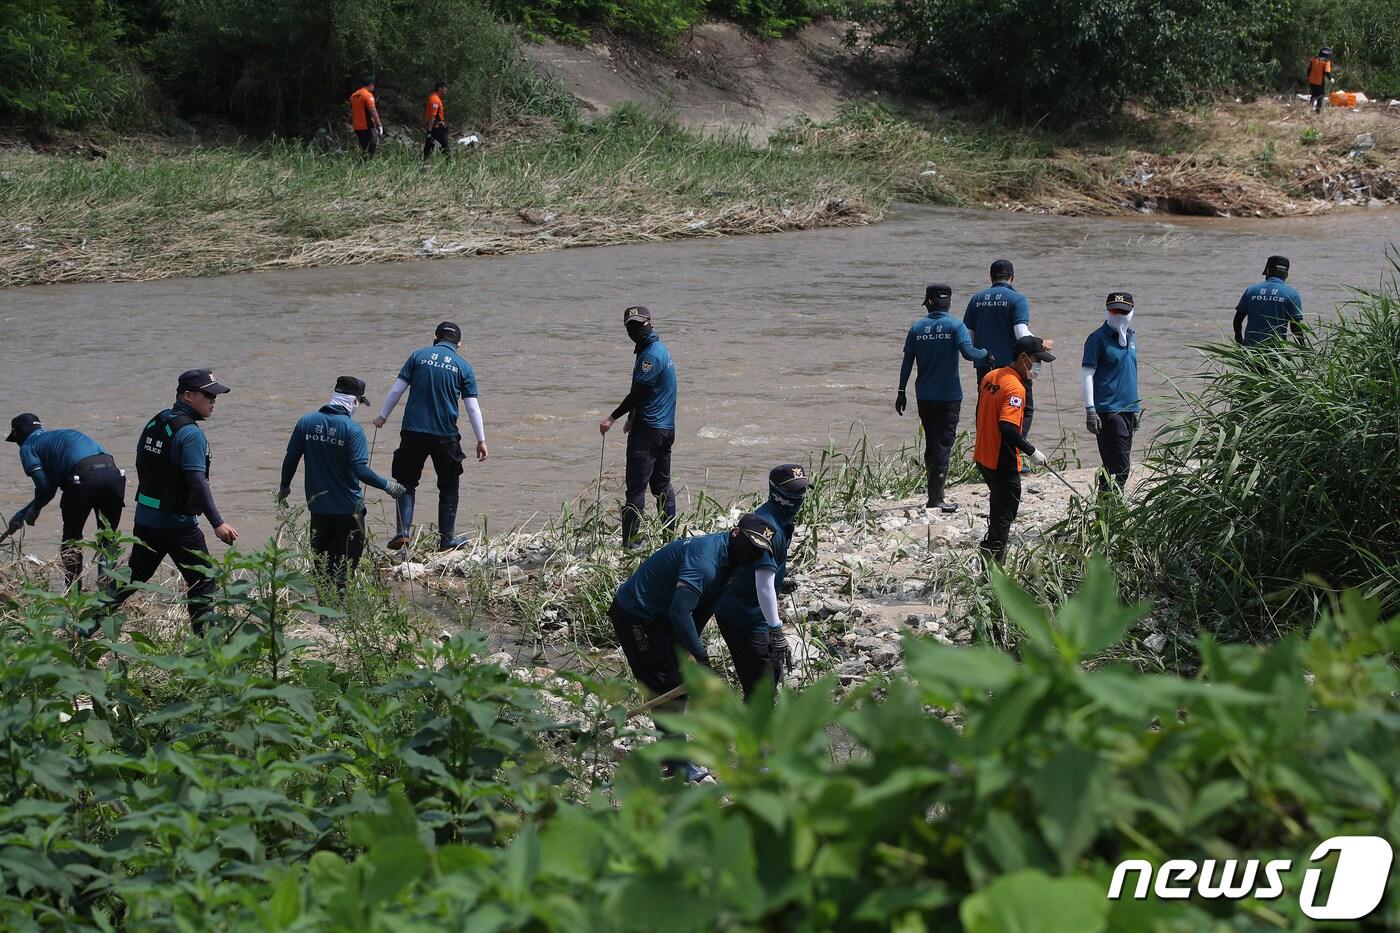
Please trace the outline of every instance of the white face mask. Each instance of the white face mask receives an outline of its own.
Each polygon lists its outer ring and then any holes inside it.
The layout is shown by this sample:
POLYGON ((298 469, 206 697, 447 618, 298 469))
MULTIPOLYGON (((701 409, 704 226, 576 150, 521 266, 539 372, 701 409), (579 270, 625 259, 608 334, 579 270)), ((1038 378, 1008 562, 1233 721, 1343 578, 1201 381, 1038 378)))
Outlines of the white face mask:
POLYGON ((1127 333, 1134 316, 1134 312, 1130 311, 1126 314, 1117 314, 1106 310, 1105 315, 1106 322, 1110 328, 1117 332, 1120 347, 1127 347, 1129 341, 1127 333))
POLYGON ((345 408, 349 414, 353 414, 358 405, 358 396, 333 392, 329 404, 338 407, 345 408))

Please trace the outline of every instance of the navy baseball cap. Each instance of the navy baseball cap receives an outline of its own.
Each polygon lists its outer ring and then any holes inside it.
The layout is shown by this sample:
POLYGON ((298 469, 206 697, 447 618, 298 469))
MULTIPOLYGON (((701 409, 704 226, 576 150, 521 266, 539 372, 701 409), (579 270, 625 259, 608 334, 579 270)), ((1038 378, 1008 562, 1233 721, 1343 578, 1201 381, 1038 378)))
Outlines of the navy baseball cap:
POLYGON ((647 307, 638 305, 629 307, 624 310, 624 325, 636 322, 648 323, 652 323, 652 317, 651 313, 647 307))
POLYGON ((737 526, 741 536, 762 552, 771 555, 773 551, 773 539, 775 532, 773 526, 763 519, 751 513, 746 513, 740 517, 737 526))
POLYGON ((1045 349, 1044 342, 1041 338, 1033 335, 1028 335, 1018 339, 1013 347, 1012 360, 1014 360, 1023 354, 1027 354, 1036 360, 1044 362, 1054 361, 1056 357, 1045 349))
POLYGON ((178 377, 178 392, 193 391, 198 391, 214 395, 224 394, 230 392, 229 388, 219 383, 215 378, 211 369, 189 369, 178 377))
POLYGON ((335 384, 334 392, 345 395, 354 395, 360 403, 368 405, 369 401, 365 394, 366 384, 364 380, 349 376, 339 376, 335 384))
POLYGON ((924 304, 946 308, 951 304, 952 290, 949 285, 940 283, 926 285, 924 304))
POLYGON ((12 418, 10 432, 6 438, 8 442, 21 443, 33 431, 42 427, 42 422, 36 414, 30 413, 23 413, 12 418))
POLYGON ((1134 299, 1131 293, 1123 291, 1119 291, 1108 294, 1106 301, 1106 308, 1110 310, 1132 311, 1134 307, 1134 299))
POLYGON ((1278 255, 1268 257, 1266 261, 1265 268, 1265 272, 1276 271, 1286 273, 1290 270, 1290 260, 1286 257, 1278 255))
POLYGON ((991 264, 990 269, 990 274, 992 278, 1010 278, 1014 273, 1014 267, 1010 260, 1004 259, 998 259, 991 264))
POLYGON ((777 466, 770 471, 769 478, 770 490, 779 491, 786 496, 801 497, 809 487, 811 481, 804 467, 798 464, 787 463, 777 466))
POLYGON ((443 321, 437 327, 434 333, 435 339, 451 339, 456 342, 460 342, 462 334, 460 327, 455 322, 443 321))

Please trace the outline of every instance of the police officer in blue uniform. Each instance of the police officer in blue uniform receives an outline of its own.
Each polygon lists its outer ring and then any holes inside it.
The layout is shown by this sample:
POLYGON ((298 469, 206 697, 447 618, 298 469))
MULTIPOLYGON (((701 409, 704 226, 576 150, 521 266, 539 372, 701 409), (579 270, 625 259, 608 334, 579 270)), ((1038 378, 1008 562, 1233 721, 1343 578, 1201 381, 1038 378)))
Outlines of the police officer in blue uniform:
MULTIPOLYGON (((1010 360, 1017 339, 1031 335, 1028 300, 1014 286, 1014 267, 1010 260, 998 259, 990 265, 990 286, 974 294, 969 300, 963 319, 975 347, 987 350, 996 361, 1010 360)), ((1033 396, 1028 384, 1021 436, 1028 435, 1034 412, 1033 396)), ((985 361, 975 367, 978 386, 993 367, 991 363, 985 361)), ((1046 342, 1047 348, 1052 348, 1054 343, 1046 342)))
POLYGON ((460 547, 467 537, 454 535, 464 457, 458 428, 459 402, 466 410, 476 441, 476 460, 482 463, 489 456, 478 398, 478 388, 471 365, 459 353, 463 333, 457 324, 445 321, 436 326, 433 345, 414 352, 405 362, 387 396, 380 413, 372 423, 381 428, 405 391, 409 392, 402 423, 400 447, 394 453, 390 473, 407 491, 397 499, 396 535, 388 542, 389 549, 401 549, 410 542, 416 490, 426 461, 432 459, 439 492, 438 525, 441 549, 460 547))
POLYGON ((1086 428, 1096 436, 1103 468, 1097 483, 1101 490, 1107 488, 1109 478, 1122 490, 1129 475, 1133 437, 1140 421, 1140 401, 1138 387, 1135 331, 1130 327, 1134 314, 1134 298, 1130 292, 1111 292, 1106 299, 1105 323, 1088 336, 1084 346, 1081 373, 1086 409, 1086 428))
POLYGON ((677 396, 677 381, 675 367, 668 349, 655 333, 651 312, 644 306, 633 306, 624 310, 624 325, 635 346, 635 358, 630 391, 615 410, 599 423, 600 432, 605 435, 619 417, 629 415, 623 431, 628 434, 626 466, 626 498, 622 513, 622 537, 624 546, 635 546, 648 485, 669 528, 674 523, 676 511, 675 496, 671 481, 671 457, 675 434, 675 415, 677 396))
POLYGON ((925 436, 925 462, 927 477, 927 507, 953 513, 958 507, 943 497, 952 446, 955 441, 963 395, 958 372, 959 355, 980 367, 991 368, 995 359, 989 351, 975 347, 966 326, 949 315, 952 288, 942 283, 927 286, 924 303, 928 315, 912 323, 906 337, 895 410, 901 417, 907 406, 906 386, 916 360, 918 367, 916 386, 917 407, 925 436))
POLYGON ((290 493, 290 486, 302 457, 306 460, 304 487, 310 518, 310 545, 314 556, 323 563, 339 594, 345 592, 347 572, 354 570, 362 556, 365 542, 365 512, 361 482, 382 490, 397 499, 405 493, 405 487, 395 480, 383 478, 368 466, 369 452, 364 432, 351 416, 360 404, 368 405, 364 380, 342 375, 336 382, 328 404, 298 419, 286 448, 277 498, 284 503, 290 493))
MULTIPOLYGON (((125 474, 117 468, 112 457, 103 447, 83 433, 72 429, 45 430, 38 416, 31 412, 13 417, 7 440, 18 445, 21 465, 34 484, 35 497, 11 517, 5 535, 13 534, 26 522, 33 527, 45 507, 61 489, 62 541, 60 551, 66 585, 71 588, 79 584, 84 566, 80 545, 89 515, 97 513, 99 529, 118 530, 123 509, 125 489, 125 474)), ((99 563, 104 576, 111 563, 105 552, 99 563)))
POLYGON ((1265 280, 1246 289, 1236 307, 1233 326, 1236 343, 1246 346, 1254 346, 1286 338, 1289 331, 1300 344, 1303 340, 1301 325, 1303 318, 1301 298, 1297 290, 1286 284, 1291 262, 1285 257, 1276 255, 1268 257, 1264 271, 1265 280))
MULTIPOLYGON (((230 392, 208 369, 191 369, 179 375, 176 403, 148 420, 138 441, 136 463, 138 479, 133 533, 138 540, 129 558, 130 581, 147 582, 167 555, 172 558, 187 584, 187 605, 196 635, 203 632, 216 583, 209 572, 209 551, 197 517, 204 515, 219 540, 229 546, 237 540, 238 532, 221 517, 208 482, 211 459, 208 441, 198 422, 211 417, 218 396, 230 392)), ((117 592, 113 607, 119 606, 136 591, 126 586, 117 592)))
POLYGON ((799 464, 781 464, 769 473, 769 500, 752 513, 772 527, 771 552, 762 552, 753 566, 737 568, 713 613, 728 648, 746 700, 750 699, 762 677, 771 676, 776 686, 782 683, 788 660, 788 651, 778 604, 778 594, 789 592, 787 577, 787 556, 795 526, 810 480, 799 464))
MULTIPOLYGON (((744 514, 730 531, 683 538, 670 542, 651 555, 619 588, 610 606, 609 617, 630 668, 640 684, 657 697, 683 684, 676 647, 683 648, 699 665, 713 667, 700 633, 736 570, 750 566, 763 555, 771 555, 776 530, 771 523, 753 514, 744 514)), ((668 772, 684 766, 693 779, 699 775, 687 762, 668 762, 668 772)), ((684 699, 671 700, 662 709, 676 713, 684 709, 684 699)))

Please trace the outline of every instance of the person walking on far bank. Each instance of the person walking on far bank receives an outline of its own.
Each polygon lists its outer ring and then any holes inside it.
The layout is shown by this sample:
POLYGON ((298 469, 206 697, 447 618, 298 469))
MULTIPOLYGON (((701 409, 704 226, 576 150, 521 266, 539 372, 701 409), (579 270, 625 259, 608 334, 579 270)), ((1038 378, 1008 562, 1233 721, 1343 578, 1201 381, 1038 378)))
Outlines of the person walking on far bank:
POLYGON ((1310 94, 1310 103, 1315 113, 1321 113, 1327 94, 1327 88, 1332 79, 1333 63, 1332 65, 1333 51, 1330 47, 1323 47, 1316 56, 1311 59, 1308 66, 1307 78, 1310 94))
POLYGON ((362 154, 365 159, 372 157, 377 149, 379 139, 382 134, 382 125, 374 96, 375 78, 369 77, 364 84, 350 95, 349 101, 351 109, 352 123, 362 154))
POLYGON ((754 514, 772 527, 771 550, 761 553, 754 565, 735 570, 727 588, 716 606, 714 613, 747 701, 764 676, 770 676, 776 686, 782 684, 788 660, 788 651, 778 603, 778 593, 786 592, 787 554, 810 480, 799 464, 782 464, 769 472, 769 499, 754 514))
POLYGON ((369 404, 363 379, 342 375, 336 382, 328 404, 299 418, 288 441, 277 498, 283 504, 290 494, 290 486, 302 457, 306 460, 304 487, 310 518, 310 548, 341 595, 345 592, 347 574, 354 570, 362 556, 365 542, 365 511, 361 482, 382 490, 397 500, 406 490, 398 481, 383 478, 368 466, 369 451, 364 432, 351 416, 360 404, 369 404))
POLYGON ((1086 427, 1097 439, 1103 470, 1098 479, 1099 490, 1106 489, 1110 477, 1120 491, 1124 488, 1130 471, 1132 443, 1140 418, 1135 331, 1130 327, 1134 314, 1134 298, 1129 292, 1113 292, 1106 299, 1105 323, 1088 336, 1085 343, 1081 372, 1086 408, 1086 427))
POLYGON ((958 370, 959 355, 977 365, 991 366, 995 359, 987 350, 974 347, 966 326, 949 315, 952 289, 946 284, 927 285, 924 303, 928 315, 914 322, 907 333, 895 409, 902 416, 907 405, 906 386, 916 360, 918 367, 916 386, 917 409, 925 435, 925 464, 927 475, 927 507, 953 513, 958 507, 945 499, 944 492, 950 456, 960 418, 962 391, 958 370))
MULTIPOLYGON (((33 527, 44 508, 59 490, 64 491, 59 506, 62 518, 62 539, 60 555, 67 587, 79 586, 83 569, 82 552, 80 546, 89 514, 97 513, 99 530, 117 531, 124 505, 125 476, 105 449, 82 432, 71 429, 45 430, 38 416, 30 412, 13 417, 7 440, 18 445, 21 465, 35 486, 35 497, 12 516, 5 530, 6 535, 14 534, 26 522, 33 527)), ((105 549, 99 561, 100 573, 105 579, 112 562, 105 549)))
POLYGON ((387 546, 397 551, 410 543, 416 490, 426 461, 432 459, 439 491, 438 522, 441 549, 460 547, 467 537, 454 535, 464 457, 458 428, 459 400, 466 410, 476 441, 476 461, 483 462, 489 457, 473 368, 459 353, 462 335, 459 325, 445 320, 436 327, 432 345, 412 353, 401 369, 373 423, 381 428, 405 391, 409 393, 402 422, 400 446, 393 455, 390 475, 407 489, 398 497, 396 533, 387 546))
POLYGON ((1020 466, 1023 453, 1039 466, 1047 463, 1047 457, 1024 438, 1022 427, 1029 385, 1040 372, 1040 363, 1055 360, 1039 337, 1027 336, 1017 340, 1010 350, 1010 364, 991 371, 980 381, 974 458, 989 490, 989 522, 987 532, 978 549, 997 562, 1004 562, 1011 526, 1017 514, 1021 497, 1020 466))
MULTIPOLYGON (((969 300, 963 319, 975 347, 987 350, 998 363, 1007 360, 1017 340, 1031 335, 1029 307, 1026 297, 1014 288, 1014 267, 1010 260, 998 259, 990 265, 990 286, 974 294, 969 300)), ((1023 436, 1028 434, 1034 414, 1032 387, 1027 385, 1024 412, 1023 436)), ((978 385, 992 368, 992 363, 987 362, 976 367, 978 385)), ((1047 349, 1054 345, 1047 342, 1047 349)))
POLYGON ((1303 339, 1301 324, 1303 319, 1301 298, 1297 290, 1286 284, 1291 262, 1286 257, 1274 255, 1268 258, 1263 272, 1265 280, 1246 289, 1236 306, 1233 327, 1236 344, 1254 346, 1286 338, 1289 331, 1301 345, 1303 339))
MULTIPOLYGON (((230 392, 208 369, 191 369, 179 375, 176 404, 149 419, 138 442, 136 464, 138 479, 133 533, 137 539, 129 560, 131 582, 148 582, 166 556, 171 556, 187 585, 187 603, 195 634, 202 634, 216 584, 210 572, 209 548, 198 524, 198 516, 204 515, 219 540, 230 546, 239 538, 236 530, 223 519, 215 503, 209 483, 210 457, 208 440, 198 422, 212 416, 218 396, 230 392)), ((119 607, 136 591, 128 586, 117 593, 113 607, 119 607)))
POLYGON ((441 148, 444 158, 450 160, 451 156, 448 127, 446 122, 443 98, 448 88, 444 81, 438 80, 435 85, 426 102, 424 116, 426 128, 426 137, 423 152, 423 160, 427 161, 431 155, 435 141, 441 148))
POLYGON ((669 350, 655 333, 651 312, 645 306, 633 306, 624 310, 624 326, 634 345, 634 363, 630 390, 616 409, 599 423, 600 432, 605 435, 619 417, 629 415, 623 429, 628 436, 626 462, 626 498, 622 512, 622 539, 625 547, 635 547, 648 486, 669 528, 674 524, 676 512, 675 496, 671 481, 671 459, 675 433, 675 415, 677 399, 677 375, 669 350))
MULTIPOLYGON (((636 680, 654 696, 662 696, 683 684, 677 652, 682 648, 698 665, 713 667, 700 633, 736 569, 752 566, 759 558, 772 555, 772 543, 776 533, 772 524, 753 514, 744 514, 732 530, 683 538, 670 542, 648 557, 617 591, 608 611, 619 645, 636 680)), ((683 769, 690 780, 699 780, 705 773, 684 760, 667 762, 667 773, 683 769)), ((686 702, 678 697, 658 709, 668 712, 682 712, 686 702)))

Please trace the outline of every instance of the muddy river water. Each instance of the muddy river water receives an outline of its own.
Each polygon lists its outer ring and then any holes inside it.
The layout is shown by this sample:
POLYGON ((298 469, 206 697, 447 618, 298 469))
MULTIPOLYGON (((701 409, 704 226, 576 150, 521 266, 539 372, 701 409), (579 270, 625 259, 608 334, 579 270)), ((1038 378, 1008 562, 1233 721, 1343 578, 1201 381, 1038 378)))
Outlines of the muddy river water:
MULTIPOLYGON (((1173 381, 1189 380, 1200 360, 1190 346, 1227 335, 1235 302, 1272 252, 1288 255, 1309 317, 1330 313, 1351 286, 1375 285, 1386 270, 1386 243, 1400 240, 1400 212, 1363 210, 1290 220, 1080 219, 903 207, 880 226, 486 258, 262 273, 132 284, 40 287, 0 292, 0 415, 37 411, 48 425, 77 427, 98 439, 129 469, 143 420, 172 402, 175 377, 182 369, 208 365, 232 390, 205 426, 214 452, 213 489, 226 518, 254 545, 274 527, 273 495, 288 434, 297 416, 322 405, 338 373, 362 375, 378 404, 409 351, 427 344, 439 319, 457 320, 465 331, 463 351, 476 370, 491 452, 486 463, 466 465, 459 531, 488 518, 493 532, 551 515, 563 501, 591 492, 600 461, 597 422, 627 391, 632 356, 619 319, 626 304, 647 304, 678 365, 680 396, 674 474, 683 505, 700 488, 719 496, 757 487, 768 467, 867 434, 873 443, 895 446, 914 439, 918 418, 892 412, 903 338, 930 280, 952 283, 957 314, 998 256, 1013 259, 1038 335, 1055 338, 1061 359, 1038 387, 1034 440, 1049 444, 1062 426, 1073 431, 1087 460, 1095 451, 1083 428, 1077 365, 1085 336, 1101 323, 1104 294, 1118 288, 1136 294, 1142 391, 1150 409, 1163 410, 1173 381)), ((0 451, 0 511, 10 515, 31 493, 12 446, 0 451)), ((28 535, 27 550, 53 553, 59 525, 56 505, 28 535)), ((615 429, 605 453, 608 494, 620 490, 625 438, 615 429)), ((372 465, 387 473, 402 405, 377 439, 372 465)), ((370 491, 371 519, 381 533, 387 525, 387 497, 370 491)), ((434 520, 436 490, 425 476, 418 517, 434 520)), ((371 411, 356 414, 372 437, 371 411)), ((971 427, 970 396, 962 420, 971 427)))

